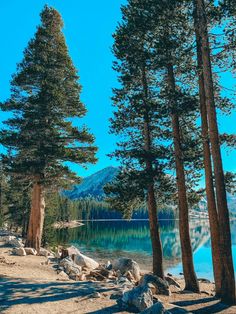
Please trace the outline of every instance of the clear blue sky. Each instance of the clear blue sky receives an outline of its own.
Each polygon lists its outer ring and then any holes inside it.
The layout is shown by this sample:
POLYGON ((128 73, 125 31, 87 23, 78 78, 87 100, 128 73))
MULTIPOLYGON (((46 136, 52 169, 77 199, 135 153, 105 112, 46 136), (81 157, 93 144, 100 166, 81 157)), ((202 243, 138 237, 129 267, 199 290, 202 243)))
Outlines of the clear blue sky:
MULTIPOLYGON (((117 85, 116 74, 112 69, 112 63, 113 57, 111 52, 112 42, 112 34, 120 18, 120 5, 126 2, 123 0, 47 0, 0 0, 0 35, 1 41, 0 58, 1 62, 0 67, 0 102, 9 97, 9 83, 11 76, 15 71, 17 62, 21 61, 24 49, 27 45, 29 39, 33 37, 37 26, 40 22, 39 14, 45 4, 53 6, 60 12, 65 23, 64 32, 71 56, 79 72, 80 77, 80 81, 83 87, 82 100, 88 109, 88 116, 82 121, 87 124, 96 137, 96 143, 99 148, 98 156, 99 162, 94 166, 89 166, 89 170, 84 170, 78 166, 73 166, 73 170, 77 171, 79 175, 84 176, 88 175, 109 165, 116 165, 115 161, 109 159, 106 155, 114 150, 116 138, 108 133, 109 125, 108 119, 112 114, 112 107, 110 98, 112 93, 111 88, 117 85)), ((236 133, 236 112, 230 117, 219 117, 220 127, 222 132, 236 133)), ((228 155, 224 150, 223 155, 225 170, 236 171, 236 153, 232 152, 228 155)), ((225 73, 221 83, 225 86, 232 88, 234 83, 233 79, 225 73)), ((1 113, 0 122, 5 119, 6 115, 1 113)))

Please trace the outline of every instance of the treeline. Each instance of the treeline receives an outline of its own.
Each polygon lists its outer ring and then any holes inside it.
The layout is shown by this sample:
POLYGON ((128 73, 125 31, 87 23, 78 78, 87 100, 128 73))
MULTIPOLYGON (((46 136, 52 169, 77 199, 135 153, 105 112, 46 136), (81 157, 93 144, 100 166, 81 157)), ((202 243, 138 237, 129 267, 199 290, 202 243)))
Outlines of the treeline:
POLYGON ((122 19, 115 32, 113 50, 115 58, 114 67, 118 74, 118 87, 113 89, 114 114, 111 123, 111 131, 121 138, 113 155, 121 162, 122 169, 115 182, 105 187, 109 202, 116 208, 120 208, 126 216, 130 216, 133 210, 145 202, 148 208, 153 255, 153 273, 164 279, 163 264, 163 253, 159 229, 157 209, 164 200, 177 201, 179 209, 179 226, 185 289, 199 293, 199 284, 195 273, 189 227, 189 208, 198 198, 200 191, 196 191, 197 183, 204 170, 211 236, 213 264, 217 296, 227 303, 235 303, 235 283, 232 256, 229 217, 226 194, 226 178, 222 164, 221 145, 227 145, 235 149, 235 134, 220 134, 217 119, 217 113, 231 113, 234 107, 233 98, 226 86, 222 86, 222 81, 219 73, 225 71, 233 73, 235 69, 235 28, 236 20, 235 1, 191 0, 128 0, 127 5, 122 6, 122 19))

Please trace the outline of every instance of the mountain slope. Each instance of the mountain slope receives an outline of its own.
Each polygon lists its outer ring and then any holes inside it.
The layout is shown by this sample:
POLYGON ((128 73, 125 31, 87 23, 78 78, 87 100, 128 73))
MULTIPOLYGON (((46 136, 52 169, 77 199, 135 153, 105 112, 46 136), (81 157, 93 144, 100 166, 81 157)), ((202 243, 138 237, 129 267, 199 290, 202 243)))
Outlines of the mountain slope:
MULTIPOLYGON (((104 197, 104 193, 103 188, 106 184, 112 181, 119 172, 119 168, 115 167, 107 167, 89 176, 84 178, 81 184, 74 186, 72 190, 64 191, 64 195, 65 195, 72 200, 87 198, 92 198, 100 200, 104 197)), ((236 196, 231 195, 227 193, 228 204, 231 215, 232 216, 236 217, 236 196)), ((199 202, 198 206, 195 206, 195 210, 198 212, 207 212, 207 202, 204 196, 200 202, 199 202)))
POLYGON ((84 178, 81 184, 74 186, 73 190, 65 191, 64 194, 72 200, 84 198, 93 198, 100 199, 104 197, 104 193, 103 188, 106 184, 112 181, 115 177, 118 174, 119 170, 117 167, 107 167, 89 176, 84 178))

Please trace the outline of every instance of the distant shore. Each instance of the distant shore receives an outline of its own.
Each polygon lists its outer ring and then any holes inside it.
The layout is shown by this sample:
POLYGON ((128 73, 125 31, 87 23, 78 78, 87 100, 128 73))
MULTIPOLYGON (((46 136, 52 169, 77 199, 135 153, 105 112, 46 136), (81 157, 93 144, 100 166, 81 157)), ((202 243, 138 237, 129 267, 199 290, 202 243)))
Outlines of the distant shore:
POLYGON ((72 221, 67 222, 63 221, 57 222, 53 224, 53 226, 55 229, 70 228, 74 228, 79 227, 85 224, 81 223, 83 222, 78 220, 74 220, 72 221))

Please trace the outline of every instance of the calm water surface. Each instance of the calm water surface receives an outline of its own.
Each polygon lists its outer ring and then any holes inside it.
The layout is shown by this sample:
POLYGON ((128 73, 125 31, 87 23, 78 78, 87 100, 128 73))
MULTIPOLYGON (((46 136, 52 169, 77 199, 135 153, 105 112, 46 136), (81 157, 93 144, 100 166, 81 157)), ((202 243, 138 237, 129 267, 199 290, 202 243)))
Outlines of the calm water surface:
MULTIPOLYGON (((65 229, 57 230, 53 240, 61 244, 70 244, 76 246, 84 253, 101 261, 113 260, 118 257, 130 257, 136 260, 144 270, 150 270, 152 265, 151 250, 151 244, 149 234, 149 226, 148 221, 86 221, 82 227, 71 229, 65 229)), ((190 222, 190 230, 194 255, 194 260, 197 276, 206 278, 213 279, 209 227, 207 220, 196 220, 190 222)), ((160 222, 161 226, 161 237, 163 248, 165 264, 165 270, 177 275, 182 272, 180 243, 178 231, 178 221, 171 220, 171 221, 164 220, 160 222)), ((231 224, 233 251, 234 260, 236 269, 236 222, 231 224)))

